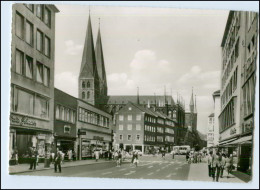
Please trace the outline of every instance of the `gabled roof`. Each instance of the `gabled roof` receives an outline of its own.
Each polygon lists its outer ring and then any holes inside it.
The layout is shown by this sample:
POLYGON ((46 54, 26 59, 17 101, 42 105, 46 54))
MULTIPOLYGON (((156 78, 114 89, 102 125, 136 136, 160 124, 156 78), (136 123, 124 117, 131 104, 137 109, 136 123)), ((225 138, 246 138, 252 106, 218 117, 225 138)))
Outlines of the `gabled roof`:
POLYGON ((85 40, 83 52, 81 65, 80 72, 80 77, 84 77, 88 78, 95 77, 97 74, 96 61, 94 48, 93 39, 92 28, 91 23, 91 19, 89 15, 88 23, 85 40))

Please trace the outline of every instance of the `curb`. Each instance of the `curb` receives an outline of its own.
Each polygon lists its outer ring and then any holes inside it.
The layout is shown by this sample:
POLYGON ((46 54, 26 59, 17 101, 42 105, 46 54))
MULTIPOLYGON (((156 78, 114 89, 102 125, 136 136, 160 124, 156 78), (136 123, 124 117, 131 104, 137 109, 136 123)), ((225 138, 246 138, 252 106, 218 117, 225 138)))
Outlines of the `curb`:
MULTIPOLYGON (((45 168, 33 170, 27 170, 15 172, 10 173, 9 171, 9 175, 13 175, 21 173, 27 173, 31 172, 40 171, 53 169, 55 168, 50 167, 49 168, 45 168)), ((86 163, 82 164, 84 163, 77 165, 64 166, 61 168, 75 167, 85 165, 100 164, 105 163, 109 163, 115 161, 113 160, 114 161, 100 162, 86 163)))

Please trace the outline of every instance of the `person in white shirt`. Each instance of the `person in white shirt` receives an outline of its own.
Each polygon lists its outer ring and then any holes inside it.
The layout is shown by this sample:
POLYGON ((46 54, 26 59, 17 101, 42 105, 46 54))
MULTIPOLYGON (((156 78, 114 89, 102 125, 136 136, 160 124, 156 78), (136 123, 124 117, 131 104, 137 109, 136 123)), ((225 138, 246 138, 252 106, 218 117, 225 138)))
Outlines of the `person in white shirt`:
POLYGON ((208 173, 209 177, 212 177, 212 156, 213 152, 211 151, 208 156, 207 158, 208 168, 208 173))

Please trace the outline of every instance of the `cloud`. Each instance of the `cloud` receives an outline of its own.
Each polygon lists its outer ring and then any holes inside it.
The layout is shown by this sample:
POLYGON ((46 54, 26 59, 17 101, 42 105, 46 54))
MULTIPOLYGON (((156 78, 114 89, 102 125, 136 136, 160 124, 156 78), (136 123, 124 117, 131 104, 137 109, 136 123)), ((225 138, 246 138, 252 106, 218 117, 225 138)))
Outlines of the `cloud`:
POLYGON ((217 89, 221 87, 219 86, 220 80, 220 71, 211 71, 203 72, 201 68, 200 67, 196 65, 191 68, 190 71, 181 76, 177 81, 177 84, 187 86, 197 86, 199 89, 200 87, 204 88, 209 89, 207 88, 213 89, 217 89))
POLYGON ((78 97, 78 77, 74 75, 70 72, 61 72, 63 73, 56 74, 55 77, 55 81, 54 86, 59 89, 73 96, 78 97))
POLYGON ((65 46, 66 50, 65 48, 65 53, 71 55, 78 55, 81 51, 83 49, 83 45, 81 45, 75 44, 73 40, 69 40, 65 41, 65 46))

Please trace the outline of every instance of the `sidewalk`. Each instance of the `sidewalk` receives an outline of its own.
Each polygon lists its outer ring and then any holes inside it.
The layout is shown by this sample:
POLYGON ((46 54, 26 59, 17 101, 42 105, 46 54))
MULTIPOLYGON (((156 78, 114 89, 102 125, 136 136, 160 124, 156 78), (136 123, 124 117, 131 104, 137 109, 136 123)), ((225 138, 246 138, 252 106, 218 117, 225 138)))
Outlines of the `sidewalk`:
MULTIPOLYGON (((54 169, 54 164, 51 164, 49 168, 44 168, 44 163, 39 163, 37 167, 36 165, 36 170, 29 170, 30 165, 28 164, 22 164, 11 166, 9 166, 9 174, 14 174, 28 172, 38 171, 45 170, 54 169)), ((81 160, 69 162, 62 162, 64 163, 60 166, 63 168, 69 167, 73 167, 82 165, 95 164, 101 163, 105 163, 116 162, 113 160, 107 160, 101 159, 96 162, 95 159, 90 159, 92 160, 81 160)))
MULTIPOLYGON (((213 182, 213 178, 208 176, 208 167, 207 163, 203 162, 204 163, 190 164, 190 169, 188 179, 190 181, 206 181, 213 182)), ((240 179, 237 177, 231 174, 229 174, 229 178, 227 178, 227 173, 228 172, 224 171, 223 178, 219 178, 219 182, 230 183, 244 183, 247 181, 243 180, 242 181, 243 177, 242 175, 242 179, 240 179)), ((234 171, 234 173, 239 173, 236 171, 234 171)))

